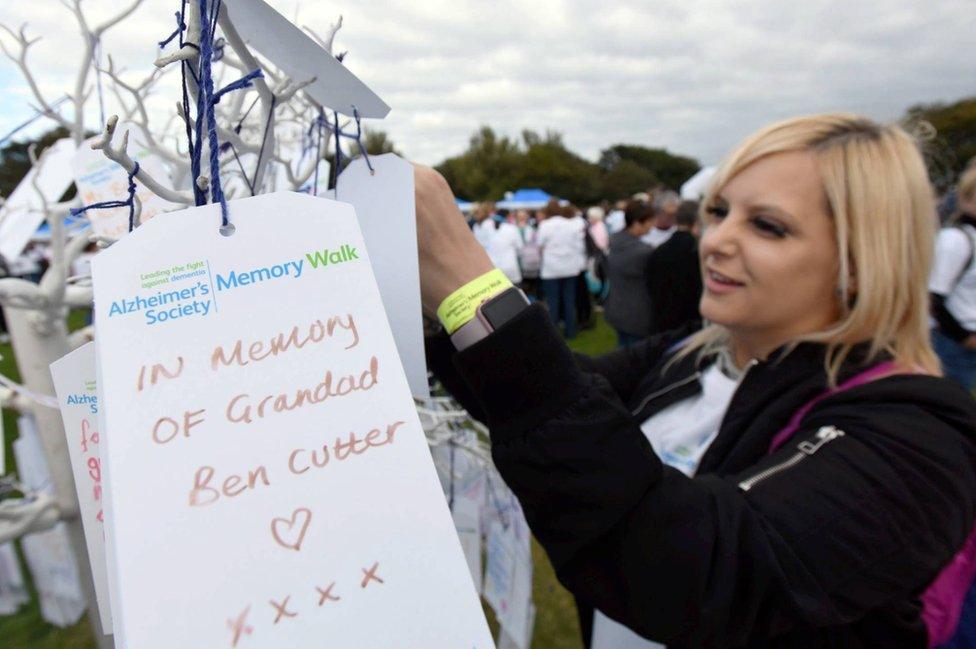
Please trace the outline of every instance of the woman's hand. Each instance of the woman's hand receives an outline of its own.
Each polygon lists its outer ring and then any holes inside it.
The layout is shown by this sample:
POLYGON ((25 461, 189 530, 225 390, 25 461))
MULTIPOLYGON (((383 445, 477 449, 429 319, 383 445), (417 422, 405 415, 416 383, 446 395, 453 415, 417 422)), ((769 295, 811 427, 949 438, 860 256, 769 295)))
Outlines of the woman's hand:
POLYGON ((963 340, 963 346, 968 350, 976 350, 976 334, 971 334, 963 340))
POLYGON ((491 270, 493 266, 484 249, 478 244, 456 204, 454 196, 448 184, 441 174, 430 168, 414 164, 416 214, 422 301, 424 312, 433 316, 441 302, 457 288, 491 270))

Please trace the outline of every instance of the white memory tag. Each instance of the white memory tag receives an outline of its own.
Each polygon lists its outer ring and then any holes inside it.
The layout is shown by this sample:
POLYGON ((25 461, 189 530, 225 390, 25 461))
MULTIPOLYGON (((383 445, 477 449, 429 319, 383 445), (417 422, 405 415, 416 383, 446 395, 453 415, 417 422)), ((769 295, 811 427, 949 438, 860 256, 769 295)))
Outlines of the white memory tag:
POLYGON ((159 215, 93 259, 100 379, 110 442, 103 451, 110 478, 108 530, 113 542, 119 606, 113 609, 117 634, 129 648, 168 649, 175 646, 271 648, 317 646, 324 642, 342 647, 492 647, 492 642, 431 458, 386 318, 353 209, 349 205, 285 191, 230 202, 233 236, 219 234, 219 206, 211 205, 159 215))

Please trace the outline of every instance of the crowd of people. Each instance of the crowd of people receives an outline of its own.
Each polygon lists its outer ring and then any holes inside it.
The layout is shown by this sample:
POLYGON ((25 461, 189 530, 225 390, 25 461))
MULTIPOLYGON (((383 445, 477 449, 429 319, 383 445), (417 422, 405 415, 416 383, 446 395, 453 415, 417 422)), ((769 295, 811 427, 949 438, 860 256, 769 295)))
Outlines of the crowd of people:
POLYGON ((481 203, 472 211, 470 225, 475 237, 497 268, 534 300, 543 302, 567 339, 575 338, 579 330, 595 326, 594 310, 603 309, 607 320, 617 333, 619 346, 628 346, 652 334, 680 327, 699 320, 698 303, 702 289, 697 258, 698 202, 681 200, 676 192, 657 187, 612 205, 608 202, 582 209, 568 202, 552 199, 543 209, 496 210, 492 203, 481 203))
MULTIPOLYGON (((703 290, 697 243, 700 232, 699 202, 681 199, 675 191, 657 187, 612 204, 608 201, 584 209, 554 198, 542 209, 497 210, 492 202, 481 203, 473 210, 469 225, 496 267, 533 299, 543 302, 566 338, 572 340, 580 329, 594 326, 594 306, 603 310, 607 321, 616 332, 619 347, 628 347, 649 336, 701 322, 698 305, 703 290)), ((959 177, 959 182, 937 201, 938 233, 929 284, 932 317, 931 340, 946 375, 971 390, 976 389, 976 158, 959 177)))
POLYGON ((970 390, 976 389, 976 158, 962 175, 953 191, 949 192, 942 202, 946 209, 939 210, 947 219, 946 227, 941 229, 936 240, 936 252, 929 285, 933 316, 935 323, 932 332, 932 342, 946 376, 957 381, 970 390))

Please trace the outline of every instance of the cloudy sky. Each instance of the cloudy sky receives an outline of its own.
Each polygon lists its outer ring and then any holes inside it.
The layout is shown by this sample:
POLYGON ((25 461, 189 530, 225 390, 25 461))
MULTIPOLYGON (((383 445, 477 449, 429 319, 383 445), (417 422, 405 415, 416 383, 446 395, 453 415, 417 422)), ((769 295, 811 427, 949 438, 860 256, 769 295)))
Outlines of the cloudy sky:
MULTIPOLYGON (((973 54, 973 0, 807 0, 801 4, 772 0, 657 0, 610 2, 591 0, 400 0, 334 0, 269 0, 286 17, 324 33, 339 14, 345 18, 336 49, 350 51, 345 64, 393 107, 380 125, 410 158, 431 164, 463 150, 471 133, 482 123, 514 136, 524 128, 561 130, 569 147, 594 160, 607 145, 621 142, 660 146, 712 163, 750 131, 767 122, 790 115, 829 110, 854 111, 885 120, 896 118, 912 103, 953 100, 976 93, 976 58, 973 54)), ((44 37, 31 51, 31 65, 45 94, 52 100, 73 85, 81 39, 69 11, 56 0, 0 3, 0 22, 14 27, 27 22, 31 34, 44 37)), ((149 70, 157 53, 155 43, 172 30, 179 0, 146 0, 134 15, 106 36, 103 48, 128 70, 127 78, 137 80, 149 70)), ((0 58, 0 135, 30 115, 29 93, 16 67, 0 58)), ((180 95, 175 74, 161 85, 154 109, 167 112, 180 95)), ((110 13, 117 0, 86 0, 84 6, 94 22, 110 13)))

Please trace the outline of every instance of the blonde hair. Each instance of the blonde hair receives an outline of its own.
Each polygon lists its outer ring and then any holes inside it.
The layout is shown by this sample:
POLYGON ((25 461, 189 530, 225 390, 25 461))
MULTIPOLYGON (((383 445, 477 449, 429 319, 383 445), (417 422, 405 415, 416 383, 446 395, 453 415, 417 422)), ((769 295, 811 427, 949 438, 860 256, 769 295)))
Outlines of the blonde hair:
MULTIPOLYGON (((939 363, 930 343, 928 327, 928 276, 932 256, 935 225, 933 194, 924 163, 914 140, 897 125, 882 125, 858 116, 846 114, 825 114, 794 118, 767 126, 745 140, 721 165, 712 180, 702 203, 703 211, 734 176, 760 159, 781 152, 810 151, 817 156, 825 195, 834 226, 839 263, 837 283, 842 316, 824 330, 808 333, 791 342, 792 346, 805 340, 828 345, 825 367, 830 385, 836 385, 838 371, 855 344, 870 341, 868 361, 886 352, 903 368, 939 374, 939 363), (850 291, 851 276, 857 291, 850 291)), ((727 347, 729 334, 722 326, 712 324, 693 336, 681 352, 682 357, 697 350, 702 356, 727 347)))

